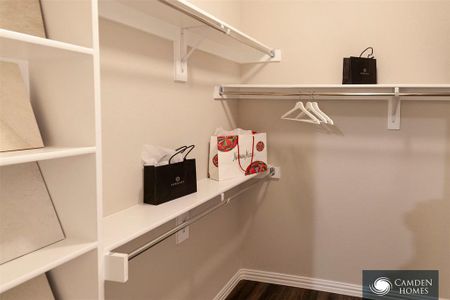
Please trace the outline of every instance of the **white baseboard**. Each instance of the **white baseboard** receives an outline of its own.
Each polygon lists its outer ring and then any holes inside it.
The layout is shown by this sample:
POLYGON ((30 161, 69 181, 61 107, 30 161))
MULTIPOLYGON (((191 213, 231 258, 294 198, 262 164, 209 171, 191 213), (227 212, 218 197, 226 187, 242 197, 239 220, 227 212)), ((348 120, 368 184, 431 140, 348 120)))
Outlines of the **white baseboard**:
POLYGON ((361 297, 362 293, 361 285, 352 284, 315 278, 271 272, 247 269, 241 269, 237 272, 240 273, 240 278, 243 279, 288 286, 321 291, 344 295, 361 297))
POLYGON ((241 270, 238 270, 233 276, 225 285, 214 298, 213 300, 225 300, 226 298, 236 286, 242 278, 241 279, 240 274, 241 270))
POLYGON ((276 284, 313 290, 329 292, 344 295, 361 297, 362 293, 362 290, 360 285, 351 284, 302 276, 291 275, 279 273, 256 270, 248 269, 240 269, 230 280, 215 297, 214 300, 225 300, 240 280, 249 280, 267 283, 276 284))
MULTIPOLYGON (((358 297, 362 297, 362 286, 360 285, 341 282, 301 276, 264 271, 249 269, 240 269, 228 282, 215 297, 214 300, 225 300, 226 298, 236 286, 240 280, 249 280, 267 283, 276 284, 313 290, 358 297)), ((438 298, 441 300, 450 300, 446 298, 438 298)))

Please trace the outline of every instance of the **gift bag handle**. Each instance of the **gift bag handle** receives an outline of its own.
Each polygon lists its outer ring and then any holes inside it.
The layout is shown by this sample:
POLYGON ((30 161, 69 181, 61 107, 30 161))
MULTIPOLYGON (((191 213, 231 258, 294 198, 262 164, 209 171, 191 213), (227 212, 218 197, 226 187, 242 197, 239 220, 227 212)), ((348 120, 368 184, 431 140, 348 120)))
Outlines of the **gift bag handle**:
POLYGON ((192 144, 192 145, 186 147, 185 150, 188 150, 186 154, 184 156, 183 160, 186 160, 186 158, 195 147, 196 146, 192 144))
POLYGON ((373 47, 369 46, 371 47, 368 47, 362 51, 359 57, 361 58, 365 52, 369 50, 371 51, 367 56, 367 58, 374 58, 373 51, 374 53, 374 51, 373 47))
POLYGON ((175 150, 176 152, 171 156, 169 160, 169 163, 170 165, 172 160, 176 155, 184 153, 187 149, 189 149, 187 153, 183 156, 183 160, 186 160, 186 158, 189 154, 195 147, 195 145, 193 145, 187 146, 185 145, 180 147, 175 150))
MULTIPOLYGON (((246 169, 243 168, 241 164, 240 155, 239 139, 237 144, 238 156, 238 160, 239 166, 244 173, 246 172, 246 169)), ((249 165, 249 166, 253 163, 254 155, 254 146, 255 138, 253 134, 252 137, 252 148, 251 157, 251 161, 249 165)))

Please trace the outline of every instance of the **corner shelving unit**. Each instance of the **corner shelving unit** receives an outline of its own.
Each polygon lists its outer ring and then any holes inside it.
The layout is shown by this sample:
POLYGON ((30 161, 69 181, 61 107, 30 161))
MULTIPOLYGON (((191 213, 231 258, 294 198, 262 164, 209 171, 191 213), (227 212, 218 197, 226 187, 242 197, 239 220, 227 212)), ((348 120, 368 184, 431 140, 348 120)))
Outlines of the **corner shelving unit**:
MULTIPOLYGON (((248 63, 265 63, 281 61, 281 51, 266 45, 243 33, 185 0, 159 0, 155 1, 115 0, 99 0, 99 17, 112 21, 173 41, 174 53, 174 72, 176 81, 187 81, 187 62, 191 54, 197 49, 241 64, 248 63)), ((109 258, 115 259, 113 250, 129 244, 162 226, 216 198, 254 178, 254 175, 232 180, 219 182, 208 179, 198 180, 198 192, 157 206, 138 204, 103 218, 100 244, 104 258, 104 279, 111 280, 117 275, 124 283, 127 271, 127 264, 123 257, 119 258, 119 264, 110 264, 109 258)))
MULTIPOLYGON (((0 153, 0 167, 30 162, 38 162, 66 236, 64 240, 0 265, 0 293, 7 291, 34 277, 45 273, 49 279, 56 299, 104 299, 104 256, 115 248, 122 246, 227 192, 238 187, 254 177, 250 176, 222 182, 205 179, 198 181, 198 192, 159 206, 143 205, 139 204, 107 217, 102 218, 102 184, 101 139, 99 39, 98 32, 98 1, 63 1, 41 0, 49 39, 6 30, 0 28, 0 57, 23 62, 28 64, 30 99, 45 144, 45 148, 0 153)), ((281 61, 281 51, 263 44, 183 0, 136 1, 100 0, 101 11, 100 16, 170 40, 174 42, 175 78, 181 81, 187 81, 187 62, 190 55, 197 49, 240 63, 281 61)))
POLYGON ((185 0, 162 0, 146 1, 100 0, 99 12, 101 17, 113 21, 156 35, 174 42, 174 72, 176 81, 187 81, 187 60, 194 50, 198 49, 238 63, 258 63, 277 62, 281 61, 281 51, 266 45, 249 36, 185 0), (190 52, 187 47, 191 47, 190 52))
POLYGON ((43 148, 0 153, 0 166, 38 162, 65 234, 65 239, 0 265, 0 294, 46 272, 56 298, 73 299, 100 299, 102 295, 98 284, 100 260, 98 258, 99 220, 101 204, 100 102, 99 93, 98 35, 96 34, 98 17, 96 0, 79 3, 72 1, 60 2, 41 0, 50 39, 48 39, 8 30, 0 29, 0 58, 25 63, 28 67, 30 100, 41 132, 45 147, 43 148), (83 27, 84 32, 75 32, 80 23, 89 24, 83 27), (85 278, 93 278, 96 283, 87 282, 85 278), (90 41, 80 37, 91 37, 90 41), (67 278, 72 278, 69 285, 67 278))

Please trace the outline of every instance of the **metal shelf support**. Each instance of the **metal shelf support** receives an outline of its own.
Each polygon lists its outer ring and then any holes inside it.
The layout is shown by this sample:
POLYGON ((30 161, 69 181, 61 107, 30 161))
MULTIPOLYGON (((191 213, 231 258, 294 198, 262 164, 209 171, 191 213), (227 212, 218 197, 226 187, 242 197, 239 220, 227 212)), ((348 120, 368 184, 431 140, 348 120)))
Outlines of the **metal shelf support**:
POLYGON ((392 130, 398 130, 400 129, 401 117, 401 103, 399 87, 395 87, 394 92, 394 96, 389 100, 388 101, 388 116, 387 129, 392 130))

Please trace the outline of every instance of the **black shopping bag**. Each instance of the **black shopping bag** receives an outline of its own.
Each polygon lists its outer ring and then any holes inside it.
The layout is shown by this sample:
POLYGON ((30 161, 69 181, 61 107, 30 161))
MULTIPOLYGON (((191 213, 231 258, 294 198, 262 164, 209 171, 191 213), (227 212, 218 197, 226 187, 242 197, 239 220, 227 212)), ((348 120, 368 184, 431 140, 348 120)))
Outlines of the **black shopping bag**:
POLYGON ((373 47, 368 47, 361 53, 359 57, 354 57, 344 58, 343 63, 343 84, 377 84, 377 73, 376 60, 373 55, 373 47), (361 57, 369 48, 372 52, 366 57, 361 57))
POLYGON ((197 192, 196 167, 195 159, 186 159, 186 157, 194 147, 194 145, 178 148, 176 153, 170 158, 168 165, 156 166, 144 166, 144 203, 155 205, 161 204, 168 201, 193 193, 197 192), (171 163, 172 158, 177 154, 186 152, 183 162, 171 163))

